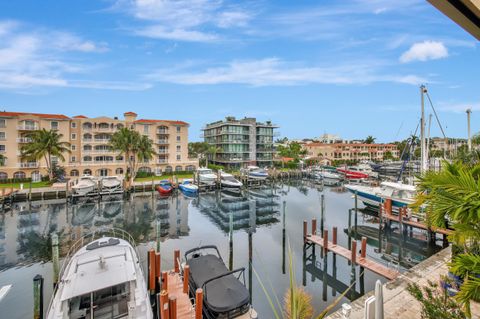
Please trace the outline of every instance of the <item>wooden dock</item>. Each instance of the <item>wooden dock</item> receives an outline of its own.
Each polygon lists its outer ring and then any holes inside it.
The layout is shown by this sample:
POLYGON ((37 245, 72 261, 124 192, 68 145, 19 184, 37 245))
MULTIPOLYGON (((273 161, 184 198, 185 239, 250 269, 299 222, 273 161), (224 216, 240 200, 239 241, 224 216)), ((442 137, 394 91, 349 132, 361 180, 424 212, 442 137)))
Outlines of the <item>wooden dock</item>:
POLYGON ((307 234, 308 224, 305 220, 303 226, 304 240, 305 245, 317 245, 323 248, 325 254, 326 253, 331 252, 336 255, 339 255, 345 258, 354 265, 358 265, 382 276, 390 280, 395 279, 400 274, 397 270, 389 268, 371 259, 366 256, 366 244, 367 238, 362 236, 361 247, 361 252, 359 257, 357 254, 357 241, 352 239, 352 250, 350 250, 341 246, 337 245, 337 228, 333 227, 333 236, 332 241, 328 241, 328 230, 324 230, 323 236, 316 235, 316 218, 312 222, 312 234, 307 234))
POLYGON ((194 308, 189 298, 188 291, 185 294, 184 289, 184 281, 180 274, 170 270, 167 274, 168 285, 166 290, 168 293, 169 298, 176 298, 176 314, 177 318, 192 318, 194 315, 194 308))

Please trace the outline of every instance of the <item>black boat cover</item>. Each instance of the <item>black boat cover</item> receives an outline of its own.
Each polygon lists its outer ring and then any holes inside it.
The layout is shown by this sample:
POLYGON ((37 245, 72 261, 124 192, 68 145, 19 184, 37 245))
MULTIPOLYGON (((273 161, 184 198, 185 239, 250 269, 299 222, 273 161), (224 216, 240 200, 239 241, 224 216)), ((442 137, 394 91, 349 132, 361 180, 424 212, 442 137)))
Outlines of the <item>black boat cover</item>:
MULTIPOLYGON (((209 282, 205 287, 204 301, 211 310, 218 313, 228 312, 241 307, 249 302, 249 293, 245 286, 232 274, 209 282)), ((203 284, 210 279, 228 272, 229 271, 221 259, 214 255, 209 254, 190 259, 187 262, 190 268, 190 275, 197 288, 202 288, 203 284)))

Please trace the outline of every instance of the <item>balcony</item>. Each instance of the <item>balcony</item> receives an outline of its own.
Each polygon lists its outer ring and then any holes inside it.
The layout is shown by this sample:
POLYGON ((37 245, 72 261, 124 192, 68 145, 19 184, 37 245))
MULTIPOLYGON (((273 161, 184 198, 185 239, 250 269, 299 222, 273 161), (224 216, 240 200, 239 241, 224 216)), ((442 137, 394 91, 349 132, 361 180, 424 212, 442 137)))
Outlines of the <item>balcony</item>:
POLYGON ((167 149, 159 149, 157 152, 157 154, 168 154, 169 153, 167 149))
POLYGON ((167 163, 167 159, 157 159, 156 163, 159 164, 163 164, 167 163))
POLYGON ((16 139, 17 143, 30 143, 32 142, 32 138, 24 137, 22 138, 18 138, 16 139))
POLYGON ((169 134, 168 130, 164 129, 158 129, 156 132, 157 134, 162 135, 167 135, 169 134))
POLYGON ((18 125, 17 128, 17 130, 27 131, 31 131, 38 130, 39 128, 39 126, 37 125, 18 125))
POLYGON ((39 167, 39 163, 37 162, 26 162, 22 163, 18 163, 18 167, 21 168, 37 168, 39 167))
POLYGON ((155 142, 158 144, 169 144, 167 139, 160 139, 155 142))

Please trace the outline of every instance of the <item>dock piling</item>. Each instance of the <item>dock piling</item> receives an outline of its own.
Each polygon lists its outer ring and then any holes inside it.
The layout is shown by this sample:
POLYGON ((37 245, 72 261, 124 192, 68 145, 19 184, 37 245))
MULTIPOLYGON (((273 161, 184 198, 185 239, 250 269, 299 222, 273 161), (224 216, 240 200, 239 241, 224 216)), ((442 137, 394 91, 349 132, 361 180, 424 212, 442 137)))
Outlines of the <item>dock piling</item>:
POLYGON ((179 267, 180 251, 178 250, 174 250, 174 271, 177 273, 179 273, 179 267))
POLYGON ((56 286, 58 281, 59 271, 59 241, 58 236, 55 232, 52 236, 52 252, 53 272, 53 281, 54 289, 56 286))
POLYGON ((162 274, 162 290, 163 290, 167 291, 168 289, 168 273, 165 271, 163 271, 162 274))
POLYGON ((203 289, 199 288, 196 290, 195 307, 195 319, 202 319, 203 303, 203 289))
POLYGON ((366 257, 366 251, 367 239, 366 237, 362 237, 361 242, 361 257, 364 258, 366 257))
POLYGON ((189 292, 189 265, 185 265, 184 267, 183 282, 183 293, 188 294, 189 292))
POLYGON ((38 274, 34 277, 33 282, 33 289, 34 303, 34 307, 33 318, 36 319, 43 319, 43 286, 44 280, 42 276, 38 274))
POLYGON ((333 227, 332 232, 332 237, 333 235, 332 239, 333 245, 337 245, 337 227, 333 227))
POLYGON ((156 260, 155 251, 152 249, 148 251, 148 279, 149 277, 148 284, 148 288, 150 292, 151 296, 155 291, 156 266, 155 264, 156 260))
POLYGON ((312 235, 316 235, 317 233, 317 219, 315 218, 313 219, 312 220, 312 235))
POLYGON ((322 234, 324 229, 325 213, 325 195, 323 194, 321 194, 321 215, 320 230, 322 234))
POLYGON ((166 290, 162 290, 160 294, 160 298, 159 308, 160 318, 163 319, 169 319, 170 312, 169 309, 169 300, 168 291, 166 290))
POLYGON ((155 292, 158 293, 160 292, 161 280, 161 257, 160 253, 156 253, 155 256, 155 292))
POLYGON ((323 233, 323 248, 325 249, 323 249, 325 256, 327 255, 328 251, 328 230, 324 230, 323 233))
POLYGON ((304 244, 306 243, 307 235, 308 224, 306 220, 304 220, 303 223, 303 234, 304 244))
POLYGON ((170 298, 169 296, 169 307, 168 305, 169 311, 169 315, 170 319, 177 319, 177 300, 175 296, 171 296, 170 298))

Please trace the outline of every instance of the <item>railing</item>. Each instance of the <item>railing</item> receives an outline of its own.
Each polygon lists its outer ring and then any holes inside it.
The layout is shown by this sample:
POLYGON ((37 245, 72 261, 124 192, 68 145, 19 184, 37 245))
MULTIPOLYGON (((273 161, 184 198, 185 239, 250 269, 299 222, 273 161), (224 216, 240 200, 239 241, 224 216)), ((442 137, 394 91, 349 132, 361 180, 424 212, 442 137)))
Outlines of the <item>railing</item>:
POLYGON ((162 164, 167 163, 167 159, 157 159, 156 163, 158 164, 162 164))
POLYGON ((159 144, 168 144, 168 140, 157 140, 156 143, 159 144))
POLYGON ((160 154, 168 154, 168 150, 158 150, 157 153, 160 154))
POLYGON ((18 125, 17 128, 19 130, 37 130, 40 128, 36 125, 18 125))
POLYGON ((37 168, 39 167, 39 163, 37 162, 29 162, 25 163, 18 163, 18 167, 21 168, 37 168))
POLYGON ((157 130, 157 134, 163 134, 168 135, 169 134, 168 130, 157 130))
POLYGON ((104 165, 122 164, 126 163, 124 162, 126 161, 113 160, 115 161, 83 161, 82 160, 81 165, 87 166, 104 165))
POLYGON ((85 154, 99 154, 112 153, 116 153, 117 151, 110 149, 105 149, 103 150, 83 150, 81 151, 85 154))
POLYGON ((17 143, 28 143, 32 142, 32 138, 25 137, 23 138, 18 138, 16 139, 17 143))

